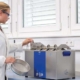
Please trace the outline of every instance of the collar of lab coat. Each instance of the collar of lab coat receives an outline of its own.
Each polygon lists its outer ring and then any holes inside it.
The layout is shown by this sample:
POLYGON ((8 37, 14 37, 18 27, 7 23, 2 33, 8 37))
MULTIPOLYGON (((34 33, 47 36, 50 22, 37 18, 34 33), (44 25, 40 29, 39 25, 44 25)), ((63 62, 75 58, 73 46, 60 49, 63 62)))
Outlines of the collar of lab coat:
POLYGON ((2 36, 5 40, 6 38, 5 34, 1 31, 0 32, 0 36, 2 36))
POLYGON ((0 23, 0 27, 1 27, 2 31, 0 30, 0 34, 4 39, 6 39, 6 36, 1 26, 1 23, 0 23), (3 31, 3 32, 2 31, 3 31))

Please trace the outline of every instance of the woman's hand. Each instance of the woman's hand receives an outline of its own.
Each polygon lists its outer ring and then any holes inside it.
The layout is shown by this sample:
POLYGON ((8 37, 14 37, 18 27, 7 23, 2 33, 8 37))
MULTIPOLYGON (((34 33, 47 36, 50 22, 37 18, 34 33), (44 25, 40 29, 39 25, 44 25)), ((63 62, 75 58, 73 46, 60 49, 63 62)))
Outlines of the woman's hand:
POLYGON ((5 61, 5 63, 11 63, 15 62, 15 59, 12 57, 7 57, 5 61))
POLYGON ((29 38, 28 38, 24 40, 22 44, 22 46, 27 45, 29 43, 34 42, 33 39, 29 38))

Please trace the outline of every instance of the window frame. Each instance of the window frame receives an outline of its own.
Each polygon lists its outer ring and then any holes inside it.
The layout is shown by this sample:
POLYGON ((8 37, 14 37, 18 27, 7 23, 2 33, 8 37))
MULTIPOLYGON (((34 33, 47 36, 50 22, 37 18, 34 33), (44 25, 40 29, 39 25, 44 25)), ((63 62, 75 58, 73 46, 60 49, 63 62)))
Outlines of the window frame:
POLYGON ((18 7, 18 16, 17 14, 18 18, 18 23, 17 21, 18 26, 17 31, 18 29, 18 33, 31 33, 42 32, 46 32, 50 31, 51 32, 56 31, 60 31, 61 29, 61 18, 60 5, 60 0, 56 0, 57 6, 57 12, 55 13, 58 13, 57 18, 58 22, 56 28, 54 28, 55 26, 54 27, 52 26, 48 27, 50 26, 43 27, 45 28, 41 27, 33 27, 35 26, 31 27, 28 27, 24 28, 23 25, 23 19, 22 21, 23 17, 22 15, 23 15, 22 11, 23 13, 22 9, 23 11, 22 7, 23 9, 23 2, 22 1, 24 0, 19 0, 18 7), (20 14, 19 15, 19 13, 20 13, 20 14))
POLYGON ((77 4, 75 4, 76 2, 76 0, 71 0, 71 16, 70 14, 71 18, 71 30, 75 31, 76 30, 80 30, 80 24, 78 24, 76 23, 77 15, 77 11, 76 13, 77 9, 77 4))

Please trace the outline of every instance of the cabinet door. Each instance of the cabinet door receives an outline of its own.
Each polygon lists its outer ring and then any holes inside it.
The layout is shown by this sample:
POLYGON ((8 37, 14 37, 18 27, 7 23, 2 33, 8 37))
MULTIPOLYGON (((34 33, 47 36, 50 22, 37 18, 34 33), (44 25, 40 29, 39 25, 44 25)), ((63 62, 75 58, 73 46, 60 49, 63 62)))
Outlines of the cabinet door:
POLYGON ((60 16, 61 18, 60 10, 61 6, 59 5, 61 4, 60 1, 61 0, 18 0, 18 16, 17 14, 18 18, 18 30, 17 28, 18 32, 18 36, 21 37, 19 36, 26 37, 34 37, 51 36, 56 35, 58 34, 53 34, 60 31, 61 31, 61 20, 60 16))
MULTIPOLYGON (((11 20, 12 16, 11 17, 12 10, 9 17, 10 18, 5 24, 1 24, 2 27, 4 31, 7 35, 8 37, 12 36, 11 25, 12 27, 11 23, 12 24, 11 20)), ((7 3, 10 7, 11 9, 11 0, 0 0, 1 1, 7 3)))
POLYGON ((34 77, 45 78, 46 78, 46 52, 44 51, 34 51, 34 77))
POLYGON ((71 0, 71 35, 80 36, 80 0, 71 0))

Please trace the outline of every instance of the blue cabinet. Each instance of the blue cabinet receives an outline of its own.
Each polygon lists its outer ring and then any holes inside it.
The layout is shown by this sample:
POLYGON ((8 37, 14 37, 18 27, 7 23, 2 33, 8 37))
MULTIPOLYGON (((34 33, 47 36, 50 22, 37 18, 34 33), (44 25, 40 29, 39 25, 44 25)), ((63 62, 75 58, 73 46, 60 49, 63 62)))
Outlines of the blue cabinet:
POLYGON ((34 51, 34 77, 42 78, 46 78, 46 52, 44 51, 34 51))

